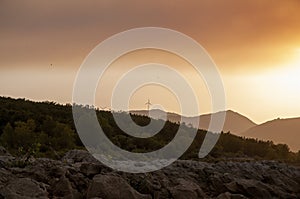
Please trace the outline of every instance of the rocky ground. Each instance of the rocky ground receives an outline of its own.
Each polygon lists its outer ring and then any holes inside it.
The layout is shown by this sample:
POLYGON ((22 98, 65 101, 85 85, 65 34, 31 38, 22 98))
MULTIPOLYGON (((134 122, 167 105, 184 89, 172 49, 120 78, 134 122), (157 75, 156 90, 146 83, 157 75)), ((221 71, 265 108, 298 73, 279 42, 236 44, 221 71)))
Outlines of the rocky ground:
POLYGON ((94 159, 88 152, 79 150, 74 150, 67 153, 60 161, 42 158, 38 159, 31 159, 25 163, 18 158, 11 156, 4 148, 0 148, 0 198, 127 198, 187 198, 191 199, 196 198, 232 198, 236 199, 243 198, 300 198, 300 168, 272 161, 232 162, 226 162, 222 161, 215 163, 209 163, 197 161, 186 161, 180 160, 165 168, 156 172, 141 174, 132 174, 114 171, 94 159))

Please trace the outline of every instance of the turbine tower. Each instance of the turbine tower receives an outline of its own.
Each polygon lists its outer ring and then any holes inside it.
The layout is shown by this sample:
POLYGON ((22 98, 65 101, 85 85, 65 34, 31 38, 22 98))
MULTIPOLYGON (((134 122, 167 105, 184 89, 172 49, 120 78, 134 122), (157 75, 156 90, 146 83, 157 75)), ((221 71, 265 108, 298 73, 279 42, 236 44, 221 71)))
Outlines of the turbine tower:
POLYGON ((100 106, 100 107, 104 112, 106 110, 111 111, 111 107, 107 106, 100 106))
POLYGON ((144 104, 147 105, 147 109, 149 112, 150 108, 150 105, 152 105, 150 101, 150 99, 148 99, 148 101, 144 104))

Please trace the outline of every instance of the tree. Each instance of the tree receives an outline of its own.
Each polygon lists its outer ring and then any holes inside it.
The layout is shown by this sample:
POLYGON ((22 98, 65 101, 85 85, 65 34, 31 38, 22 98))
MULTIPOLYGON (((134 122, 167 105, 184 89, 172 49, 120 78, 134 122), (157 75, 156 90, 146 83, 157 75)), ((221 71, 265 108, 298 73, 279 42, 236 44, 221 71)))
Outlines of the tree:
POLYGON ((35 132, 35 127, 36 129, 35 121, 32 119, 30 119, 26 121, 28 122, 15 122, 14 137, 15 142, 20 149, 21 151, 19 152, 24 153, 29 152, 34 146, 37 142, 37 135, 35 132))
POLYGON ((60 123, 56 122, 55 128, 53 129, 52 130, 52 137, 50 138, 52 146, 57 150, 68 149, 75 147, 74 131, 67 125, 60 123))
POLYGON ((289 151, 289 149, 288 145, 284 144, 277 144, 275 149, 279 159, 286 159, 288 157, 290 149, 289 151))
POLYGON ((297 160, 296 161, 300 163, 300 149, 297 154, 297 160))
POLYGON ((3 130, 3 132, 1 136, 0 137, 0 143, 5 147, 9 149, 14 147, 14 130, 10 123, 7 123, 3 130))

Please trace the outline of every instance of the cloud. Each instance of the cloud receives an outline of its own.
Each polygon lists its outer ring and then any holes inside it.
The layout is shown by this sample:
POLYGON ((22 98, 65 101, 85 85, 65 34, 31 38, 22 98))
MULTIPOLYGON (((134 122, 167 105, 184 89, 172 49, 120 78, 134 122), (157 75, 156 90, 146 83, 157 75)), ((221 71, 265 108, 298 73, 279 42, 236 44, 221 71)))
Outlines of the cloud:
POLYGON ((186 2, 182 0, 166 1, 140 1, 136 0, 116 1, 103 0, 96 1, 63 0, 57 1, 35 0, 18 1, 14 0, 1 0, 0 5, 0 61, 0 67, 21 67, 39 66, 52 60, 66 67, 77 67, 92 48, 104 39, 115 33, 136 27, 151 26, 157 26, 170 28, 180 31, 193 37, 205 47, 220 67, 229 70, 241 67, 259 67, 272 64, 275 56, 278 62, 286 60, 289 56, 284 53, 300 44, 300 2, 296 0, 286 1, 256 0, 249 1, 229 0, 203 1, 195 0, 186 2))

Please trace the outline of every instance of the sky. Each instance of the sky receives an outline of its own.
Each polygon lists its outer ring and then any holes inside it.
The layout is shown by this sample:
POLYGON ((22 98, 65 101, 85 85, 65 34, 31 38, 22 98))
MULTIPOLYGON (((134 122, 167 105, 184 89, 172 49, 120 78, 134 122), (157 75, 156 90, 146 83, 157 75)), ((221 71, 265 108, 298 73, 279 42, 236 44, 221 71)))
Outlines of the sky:
MULTIPOLYGON (((78 70, 86 57, 94 47, 104 40, 115 34, 132 28, 145 27, 162 27, 172 29, 183 33, 194 39, 203 46, 217 65, 222 78, 226 95, 226 103, 227 109, 231 109, 245 115, 258 123, 277 118, 300 117, 300 0, 283 1, 279 0, 253 0, 249 1, 229 0, 198 0, 148 1, 128 0, 120 1, 108 0, 92 1, 66 0, 55 1, 37 0, 0 0, 0 96, 6 96, 26 98, 39 101, 49 100, 61 103, 68 103, 72 101, 73 84, 78 70)), ((130 53, 115 61, 98 87, 96 95, 96 106, 109 106, 110 93, 116 80, 132 65, 153 60, 162 62, 174 67, 187 76, 193 87, 199 100, 199 114, 211 112, 211 104, 208 92, 203 82, 183 60, 169 53, 148 50, 141 52, 130 53)), ((153 104, 162 104, 167 111, 179 112, 179 106, 176 102, 176 97, 167 90, 157 86, 151 85, 138 89, 132 97, 130 103, 130 109, 145 109, 145 103, 149 97, 153 104)))

